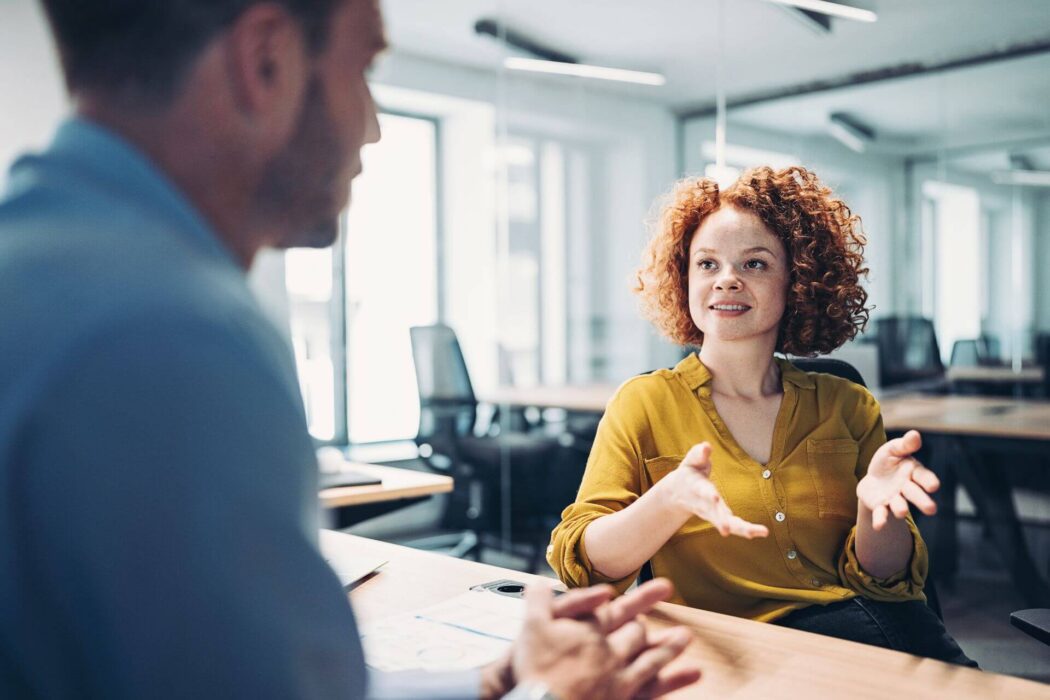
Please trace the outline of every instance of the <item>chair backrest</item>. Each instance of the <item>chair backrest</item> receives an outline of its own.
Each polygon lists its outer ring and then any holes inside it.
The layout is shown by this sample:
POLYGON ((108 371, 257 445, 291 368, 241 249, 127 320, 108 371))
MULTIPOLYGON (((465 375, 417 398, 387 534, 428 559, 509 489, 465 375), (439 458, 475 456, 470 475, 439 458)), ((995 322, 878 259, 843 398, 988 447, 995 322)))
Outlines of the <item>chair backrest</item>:
POLYGON ((943 377, 944 369, 932 320, 919 317, 901 316, 876 319, 876 341, 879 347, 880 385, 885 386, 943 377))
POLYGON ((950 365, 954 367, 961 366, 965 366, 970 367, 985 364, 982 357, 980 340, 974 339, 960 339, 953 343, 950 359, 950 365))
POLYGON ((447 455, 454 453, 456 438, 470 434, 473 430, 477 415, 477 403, 460 345, 453 329, 443 324, 416 326, 409 329, 420 404, 420 421, 416 439, 418 445, 428 444, 436 454, 447 455))
POLYGON ((865 382, 859 371, 849 363, 842 360, 827 358, 792 358, 791 362, 798 368, 807 372, 816 372, 830 374, 850 381, 861 386, 866 386, 865 382))
POLYGON ((1042 367, 1044 372, 1043 389, 1043 398, 1050 398, 1050 333, 1037 333, 1034 340, 1036 363, 1042 367))

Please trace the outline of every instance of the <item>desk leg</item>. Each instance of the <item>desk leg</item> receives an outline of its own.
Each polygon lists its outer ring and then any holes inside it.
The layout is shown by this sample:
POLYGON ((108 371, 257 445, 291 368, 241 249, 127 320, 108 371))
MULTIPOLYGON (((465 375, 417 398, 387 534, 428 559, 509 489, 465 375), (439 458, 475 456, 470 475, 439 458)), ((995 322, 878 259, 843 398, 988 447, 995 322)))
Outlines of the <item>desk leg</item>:
POLYGON ((965 440, 960 438, 956 451, 959 478, 976 504, 979 512, 1010 572, 1016 588, 1022 595, 1027 605, 1038 607, 1050 607, 1050 590, 1032 561, 1014 503, 1008 473, 981 457, 981 453, 965 440))
POLYGON ((937 435, 928 435, 923 438, 929 453, 929 468, 936 473, 941 482, 941 487, 934 495, 938 510, 936 515, 930 518, 919 517, 930 554, 930 575, 950 588, 953 585, 958 566, 957 508, 956 503, 957 478, 952 459, 952 442, 949 437, 937 435))

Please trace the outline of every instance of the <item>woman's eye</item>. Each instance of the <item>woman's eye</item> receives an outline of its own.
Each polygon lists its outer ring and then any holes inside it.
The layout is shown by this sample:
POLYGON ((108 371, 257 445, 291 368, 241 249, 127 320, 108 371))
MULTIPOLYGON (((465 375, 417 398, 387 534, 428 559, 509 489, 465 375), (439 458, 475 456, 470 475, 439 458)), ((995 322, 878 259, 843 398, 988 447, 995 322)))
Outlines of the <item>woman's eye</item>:
POLYGON ((702 260, 698 262, 698 267, 703 270, 713 270, 715 267, 715 262, 711 260, 702 260))
POLYGON ((766 263, 762 260, 758 259, 752 259, 745 263, 745 269, 760 270, 764 269, 767 267, 766 263))

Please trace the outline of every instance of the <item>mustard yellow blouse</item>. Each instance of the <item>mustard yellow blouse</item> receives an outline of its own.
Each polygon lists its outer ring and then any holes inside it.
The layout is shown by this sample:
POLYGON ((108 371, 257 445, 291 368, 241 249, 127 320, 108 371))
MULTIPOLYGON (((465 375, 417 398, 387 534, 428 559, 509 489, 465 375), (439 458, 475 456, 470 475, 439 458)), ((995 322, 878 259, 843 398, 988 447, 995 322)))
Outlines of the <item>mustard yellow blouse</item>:
POLYGON ((762 621, 771 621, 799 608, 862 596, 878 600, 924 600, 923 587, 928 568, 927 550, 911 517, 907 518, 915 546, 906 570, 887 579, 875 579, 862 570, 855 554, 856 488, 876 449, 887 441, 878 403, 865 388, 828 374, 803 372, 786 360, 779 360, 784 394, 774 430, 771 458, 767 465, 758 464, 738 445, 718 415, 711 394, 711 374, 694 353, 671 370, 662 370, 628 380, 611 400, 598 429, 576 502, 564 510, 561 522, 553 532, 547 560, 566 584, 574 587, 609 581, 622 593, 638 575, 610 581, 593 569, 582 541, 586 526, 599 517, 625 508, 677 466, 691 446, 705 440, 712 445, 712 479, 734 514, 769 528, 769 537, 751 540, 720 536, 708 522, 694 516, 650 559, 655 576, 668 577, 676 586, 677 603, 762 621))

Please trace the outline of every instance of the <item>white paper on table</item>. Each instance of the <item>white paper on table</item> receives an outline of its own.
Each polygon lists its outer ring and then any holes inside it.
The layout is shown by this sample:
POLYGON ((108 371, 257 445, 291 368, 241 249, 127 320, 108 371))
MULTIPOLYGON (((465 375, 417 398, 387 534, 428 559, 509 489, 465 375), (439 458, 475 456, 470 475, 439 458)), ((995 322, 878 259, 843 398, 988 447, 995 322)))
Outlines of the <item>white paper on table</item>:
POLYGON ((463 670, 482 666, 496 659, 507 649, 522 627, 525 613, 524 601, 486 591, 468 591, 458 596, 415 612, 395 615, 362 627, 362 637, 367 665, 383 671, 424 670, 463 670))
POLYGON ((341 584, 345 588, 355 583, 374 572, 387 563, 385 559, 355 557, 347 559, 325 557, 325 560, 333 570, 339 578, 341 584))

